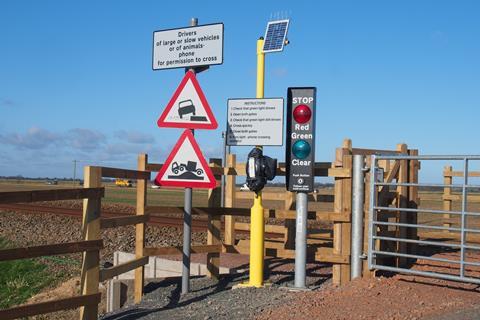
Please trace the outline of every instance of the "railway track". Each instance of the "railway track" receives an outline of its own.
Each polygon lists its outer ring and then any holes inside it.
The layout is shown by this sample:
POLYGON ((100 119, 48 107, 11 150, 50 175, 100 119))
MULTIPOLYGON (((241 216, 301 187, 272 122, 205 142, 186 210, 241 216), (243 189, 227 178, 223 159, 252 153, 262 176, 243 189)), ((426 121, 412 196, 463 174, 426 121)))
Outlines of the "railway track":
MULTIPOLYGON (((0 204, 0 210, 8 210, 12 211, 32 214, 47 213, 72 217, 80 219, 82 216, 82 210, 69 208, 47 206, 24 204, 0 204)), ((149 225, 174 227, 179 228, 183 227, 183 218, 178 217, 169 217, 150 215, 149 225)), ((208 226, 208 221, 200 219, 192 219, 192 231, 197 232, 206 231, 208 226)), ((109 218, 128 215, 132 214, 121 212, 114 212, 102 211, 101 216, 104 218, 109 218)), ((265 233, 265 236, 269 238, 277 238, 282 235, 275 233, 265 233)), ((248 231, 237 230, 237 233, 244 234, 248 234, 248 231)))

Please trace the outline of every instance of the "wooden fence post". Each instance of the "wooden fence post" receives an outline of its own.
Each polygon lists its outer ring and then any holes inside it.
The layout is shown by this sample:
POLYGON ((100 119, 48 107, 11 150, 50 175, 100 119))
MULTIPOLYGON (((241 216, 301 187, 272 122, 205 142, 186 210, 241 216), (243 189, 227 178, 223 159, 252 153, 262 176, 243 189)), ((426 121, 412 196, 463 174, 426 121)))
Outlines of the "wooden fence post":
MULTIPOLYGON (((136 215, 144 215, 145 211, 147 191, 147 179, 138 179, 136 189, 137 187, 136 215)), ((135 225, 135 253, 136 259, 142 258, 144 256, 145 238, 145 223, 141 223, 135 225)), ((134 288, 134 299, 135 303, 140 303, 142 299, 143 294, 144 280, 144 267, 143 265, 135 269, 134 288)), ((145 154, 140 154, 138 157, 138 163, 137 165, 138 171, 145 171, 148 161, 148 156, 145 154)))
MULTIPOLYGON (((452 198, 450 197, 452 193, 452 189, 449 187, 444 187, 443 194, 443 210, 446 211, 452 211, 452 198)), ((446 166, 445 165, 443 174, 444 178, 444 184, 446 185, 450 185, 453 183, 452 166, 446 166)), ((443 214, 443 219, 445 219, 445 223, 444 221, 443 226, 444 227, 450 228, 452 224, 451 223, 451 218, 450 214, 447 213, 443 214)), ((444 230, 444 232, 449 232, 448 230, 444 230)))
MULTIPOLYGON (((284 236, 284 248, 282 249, 294 250, 295 248, 296 226, 295 219, 285 219, 284 222, 285 231, 284 236)), ((286 210, 290 210, 292 208, 293 204, 294 193, 293 192, 285 191, 284 209, 286 210)))
MULTIPOLYGON (((83 256, 81 276, 81 291, 82 295, 88 295, 98 293, 99 287, 99 250, 84 252, 83 256)), ((100 240, 100 225, 101 203, 101 198, 95 198, 93 199, 83 199, 83 206, 82 234, 84 240, 100 240)), ((101 168, 88 166, 84 170, 84 188, 101 187, 101 168)), ((80 320, 92 320, 98 318, 98 304, 92 304, 80 308, 80 320)))
MULTIPOLYGON (((335 212, 351 214, 351 195, 352 181, 351 176, 347 178, 335 178, 334 208, 335 212)), ((350 255, 351 243, 351 222, 335 222, 333 230, 334 237, 333 242, 333 253, 335 254, 350 255)), ((336 157, 335 161, 332 165, 348 169, 352 169, 352 144, 350 139, 345 139, 343 145, 343 147, 336 150, 336 157)), ((350 264, 334 264, 332 269, 333 273, 332 280, 334 284, 343 284, 350 281, 350 264)))
MULTIPOLYGON (((208 245, 222 244, 221 237, 221 217, 218 215, 212 215, 208 214, 207 246, 208 245)), ((207 276, 211 278, 217 279, 219 278, 220 256, 220 252, 216 252, 212 253, 207 253, 207 276)), ((221 203, 220 198, 221 197, 220 178, 219 176, 215 176, 217 182, 217 186, 213 189, 209 189, 208 194, 208 207, 215 207, 219 208, 221 203)), ((210 166, 221 166, 221 159, 210 159, 210 166)))
MULTIPOLYGON (((236 175, 230 174, 226 176, 225 195, 225 207, 229 208, 233 208, 235 205, 236 179, 236 175)), ((224 243, 227 245, 235 245, 235 217, 231 215, 227 215, 225 218, 225 228, 224 243)), ((236 154, 227 154, 227 168, 231 168, 235 167, 236 163, 236 154)))

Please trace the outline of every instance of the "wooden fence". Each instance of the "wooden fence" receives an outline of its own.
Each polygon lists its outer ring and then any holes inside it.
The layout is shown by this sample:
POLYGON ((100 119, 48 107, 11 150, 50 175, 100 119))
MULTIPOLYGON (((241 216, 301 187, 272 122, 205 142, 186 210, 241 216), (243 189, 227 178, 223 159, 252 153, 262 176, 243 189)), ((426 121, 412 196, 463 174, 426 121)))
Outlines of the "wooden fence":
MULTIPOLYGON (((418 155, 418 150, 409 150, 406 144, 398 144, 396 150, 385 150, 354 148, 350 139, 346 139, 343 143, 342 147, 337 149, 334 162, 316 163, 315 173, 317 177, 334 177, 334 186, 333 195, 317 194, 309 194, 309 204, 322 202, 333 203, 333 210, 309 211, 308 217, 310 221, 333 223, 332 231, 317 227, 308 227, 308 260, 333 263, 333 282, 338 285, 350 281, 351 211, 352 188, 351 172, 353 155, 359 154, 367 156, 367 167, 370 167, 370 154, 403 154, 418 155)), ((263 192, 263 200, 275 200, 284 203, 284 210, 278 210, 266 209, 265 217, 283 219, 285 225, 266 225, 266 232, 278 233, 283 237, 267 238, 265 242, 266 254, 275 257, 294 258, 295 234, 295 216, 293 194, 288 191, 271 193, 263 192)), ((385 182, 418 183, 419 161, 381 161, 379 166, 383 168, 385 182)), ((415 208, 419 203, 417 187, 399 187, 394 191, 382 190, 380 202, 387 206, 415 208)), ((253 195, 248 192, 237 192, 233 186, 236 178, 228 176, 226 190, 226 205, 234 206, 236 200, 252 199, 253 195)), ((234 239, 234 230, 249 230, 249 223, 237 222, 232 219, 225 222, 225 239, 234 239)), ((385 220, 392 220, 412 223, 416 221, 416 214, 382 212, 378 214, 385 220)), ((379 235, 389 236, 393 234, 405 236, 415 239, 415 231, 404 228, 389 231, 385 228, 379 231, 379 235)), ((245 175, 244 164, 235 164, 235 157, 231 155, 228 159, 227 167, 235 167, 236 175, 245 175)), ((236 249, 241 253, 248 253, 249 240, 238 240, 236 249)), ((368 221, 369 201, 368 191, 365 195, 364 221, 368 221)), ((364 226, 364 253, 368 248, 368 224, 364 226)), ((410 252, 415 248, 411 245, 407 246, 403 245, 395 251, 410 252)), ((279 164, 278 176, 285 175, 284 164, 279 164)), ((371 276, 365 260, 363 271, 365 276, 371 276)), ((370 176, 366 173, 366 185, 368 190, 370 176)), ((405 263, 403 261, 396 261, 391 264, 405 263)))
MULTIPOLYGON (((310 221, 329 223, 333 226, 331 230, 310 227, 308 239, 308 260, 333 263, 333 283, 344 284, 350 280, 351 218, 352 155, 357 154, 370 155, 375 153, 390 154, 418 154, 418 150, 409 150, 405 144, 399 144, 396 150, 380 150, 353 148, 351 140, 346 139, 341 147, 336 150, 334 162, 320 162, 315 164, 315 177, 330 177, 334 179, 333 195, 309 194, 309 202, 324 202, 333 203, 332 210, 309 210, 308 217, 310 221)), ((236 217, 250 217, 250 208, 237 208, 237 201, 253 198, 252 192, 237 192, 236 183, 236 176, 245 176, 245 163, 236 163, 236 155, 228 155, 226 166, 222 168, 220 159, 210 159, 210 166, 218 182, 216 189, 208 190, 208 208, 193 208, 193 214, 207 215, 208 219, 208 235, 207 246, 192 247, 192 251, 208 252, 207 268, 210 272, 208 276, 218 277, 219 257, 220 252, 249 254, 249 239, 236 239, 236 230, 250 230, 249 222, 237 221, 236 217), (220 207, 220 178, 225 175, 225 208, 220 207), (224 238, 221 237, 221 216, 225 216, 224 223, 224 238)), ((280 237, 267 238, 265 242, 265 255, 284 258, 295 258, 295 219, 296 215, 292 193, 284 191, 275 193, 263 192, 264 201, 279 201, 283 203, 283 209, 264 208, 264 217, 284 221, 283 225, 267 224, 264 229, 268 233, 277 233, 280 237)), ((384 168, 386 182, 418 182, 418 161, 383 161, 380 165, 384 168)), ((381 201, 386 204, 401 207, 414 207, 418 203, 416 188, 399 187, 395 192, 384 190, 381 201)), ((183 207, 170 207, 146 206, 146 190, 141 185, 137 192, 137 203, 143 203, 143 211, 152 214, 183 213, 183 207)), ((136 254, 141 257, 141 252, 146 255, 161 255, 181 252, 181 248, 141 248, 140 243, 136 254)), ((138 170, 159 171, 163 164, 149 163, 147 155, 140 155, 139 159, 138 170)), ((385 219, 393 218, 399 221, 415 221, 417 215, 409 215, 402 212, 396 214, 384 214, 385 219)), ((140 301, 143 284, 143 277, 140 271, 135 279, 136 301, 140 301)), ((285 176, 285 163, 278 163, 277 176, 285 176)), ((367 250, 368 224, 365 224, 364 249, 367 250)), ((365 198, 365 218, 368 219, 369 196, 365 198)), ((393 232, 399 233, 412 232, 403 227, 393 232)), ((413 250, 410 245, 397 249, 401 251, 413 250)), ((393 231, 381 230, 380 234, 386 235, 393 231)), ((369 275, 365 262, 364 274, 369 275)), ((409 237, 416 237, 416 234, 408 234, 409 237)), ((367 173, 367 186, 370 179, 367 173)), ((137 206, 137 212, 142 209, 137 206)))
MULTIPOLYGON (((455 192, 452 187, 444 187, 441 199, 443 204, 442 209, 445 211, 453 211, 455 202, 459 206, 462 199, 461 193, 455 192)), ((448 165, 444 167, 443 174, 443 180, 445 185, 450 185, 454 184, 454 178, 464 178, 464 171, 454 171, 452 166, 448 165)), ((460 223, 460 219, 458 216, 452 217, 452 215, 446 213, 442 215, 442 225, 449 228, 453 226, 459 227, 460 223)), ((468 194, 468 202, 469 206, 476 203, 480 203, 480 196, 476 190, 475 194, 468 194)), ((442 236, 447 236, 452 239, 460 241, 460 234, 457 232, 452 232, 445 230, 442 234, 442 236)), ((467 241, 478 243, 480 243, 480 235, 469 233, 467 235, 467 241)), ((468 177, 480 177, 480 171, 468 171, 468 177)), ((435 237, 434 232, 426 234, 430 237, 435 237)), ((477 212, 474 210, 468 210, 470 211, 477 212)))
MULTIPOLYGON (((148 263, 148 256, 144 256, 142 251, 143 247, 143 239, 144 227, 149 218, 141 209, 137 211, 137 215, 128 215, 109 218, 101 218, 101 199, 104 195, 104 188, 100 185, 103 177, 115 178, 138 179, 139 188, 145 187, 150 177, 150 172, 101 167, 86 166, 84 174, 84 188, 78 189, 65 189, 13 192, 0 192, 0 203, 11 203, 83 199, 82 237, 84 241, 78 242, 21 248, 0 250, 0 261, 70 253, 83 252, 81 275, 81 295, 75 297, 21 306, 0 310, 0 319, 14 319, 80 307, 80 319, 91 320, 98 318, 98 306, 100 302, 99 283, 111 279, 116 276, 134 269, 143 271, 143 266, 148 263), (136 225, 136 248, 142 254, 137 254, 136 259, 113 267, 100 269, 100 249, 104 247, 101 237, 101 229, 120 227, 127 225, 136 225)), ((143 208, 141 203, 137 204, 137 208, 143 208)))
MULTIPOLYGON (((84 176, 84 189, 75 189, 0 193, 0 203, 77 199, 84 199, 82 233, 84 242, 6 250, 0 251, 0 261, 11 257, 26 258, 44 255, 83 252, 81 283, 81 296, 60 300, 18 307, 0 311, 0 319, 10 319, 80 307, 80 319, 98 319, 99 283, 131 270, 135 270, 134 287, 134 299, 136 303, 141 301, 144 288, 144 267, 148 262, 148 256, 170 255, 183 252, 181 247, 145 247, 145 224, 153 214, 158 215, 176 213, 183 214, 183 207, 149 206, 147 200, 147 187, 152 173, 161 170, 162 164, 149 163, 146 153, 138 156, 137 170, 86 166, 84 176), (116 227, 135 224, 135 260, 101 270, 99 252, 102 245, 100 229, 116 227), (101 218, 101 198, 104 194, 101 182, 103 177, 114 178, 136 179, 136 215, 121 216, 113 218, 101 218)), ((357 154, 369 155, 374 153, 417 154, 417 150, 408 150, 405 144, 400 145, 393 151, 352 148, 351 140, 347 140, 336 150, 334 162, 316 162, 315 173, 316 177, 332 177, 334 181, 334 195, 310 195, 310 199, 316 202, 333 202, 333 210, 308 211, 309 220, 332 223, 332 230, 309 228, 309 260, 333 263, 333 282, 344 285, 350 278, 352 155, 357 154)), ((207 276, 214 278, 219 278, 219 256, 221 252, 248 253, 248 240, 236 239, 235 230, 249 230, 249 223, 236 221, 236 217, 250 217, 250 208, 235 208, 237 200, 254 195, 236 192, 236 176, 245 175, 245 163, 236 163, 236 155, 229 155, 226 166, 222 167, 219 159, 210 159, 210 166, 218 182, 217 187, 208 191, 208 207, 192 207, 192 214, 206 216, 208 220, 207 245, 191 246, 192 253, 207 253, 207 276), (220 180, 223 174, 226 179, 225 206, 220 208, 220 180), (223 240, 221 232, 221 216, 225 216, 225 228, 223 240)), ((281 233, 283 238, 267 239, 265 246, 267 255, 288 258, 294 258, 295 220, 296 212, 292 209, 294 201, 291 193, 265 194, 263 199, 282 201, 285 206, 281 209, 264 208, 264 217, 284 220, 284 225, 266 225, 266 232, 281 233)), ((385 172, 385 181, 416 182, 418 178, 418 161, 384 161, 381 165, 385 172)), ((417 188, 398 187, 396 191, 382 190, 379 204, 417 206, 417 188)), ((417 218, 400 212, 395 215, 385 213, 385 219, 393 218, 399 221, 410 221, 417 218)), ((285 176, 285 165, 280 163, 277 169, 277 176, 285 176)), ((394 231, 382 230, 383 234, 411 232, 400 228, 394 231)), ((365 200, 365 218, 368 219, 368 195, 365 200)), ((365 224, 365 251, 367 246, 368 224, 365 224)), ((365 265, 364 276, 369 276, 368 270, 365 265)), ((367 186, 370 178, 368 174, 366 180, 367 186)), ((398 250, 413 250, 409 247, 398 250)), ((416 235, 409 234, 412 240, 416 235)))
MULTIPOLYGON (((68 298, 14 307, 8 309, 0 310, 0 319, 12 319, 26 317, 68 309, 82 307, 85 313, 93 316, 84 319, 96 319, 98 304, 100 301, 100 293, 98 293, 98 281, 96 290, 91 290, 80 295, 68 298)), ((0 250, 0 261, 13 260, 74 253, 83 252, 84 256, 95 257, 97 261, 95 266, 90 266, 98 269, 98 261, 99 251, 103 246, 103 242, 99 238, 93 239, 85 237, 84 241, 19 248, 0 250)), ((35 191, 7 192, 0 192, 0 204, 9 203, 62 200, 82 199, 99 203, 104 194, 104 188, 90 187, 92 188, 47 190, 35 191)), ((84 287, 84 281, 81 286, 84 287)))

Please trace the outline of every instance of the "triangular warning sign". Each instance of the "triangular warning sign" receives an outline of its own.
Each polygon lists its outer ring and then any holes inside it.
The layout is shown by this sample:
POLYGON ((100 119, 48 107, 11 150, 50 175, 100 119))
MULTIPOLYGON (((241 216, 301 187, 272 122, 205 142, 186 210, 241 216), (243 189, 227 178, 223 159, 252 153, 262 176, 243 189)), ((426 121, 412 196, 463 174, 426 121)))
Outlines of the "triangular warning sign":
POLYGON ((159 127, 189 128, 192 129, 216 129, 218 125, 210 107, 202 91, 194 73, 190 71, 188 71, 163 112, 157 122, 159 127))
POLYGON ((155 180, 155 184, 163 186, 169 186, 193 188, 216 188, 216 182, 215 178, 190 130, 185 130, 177 142, 172 151, 164 163, 155 180))

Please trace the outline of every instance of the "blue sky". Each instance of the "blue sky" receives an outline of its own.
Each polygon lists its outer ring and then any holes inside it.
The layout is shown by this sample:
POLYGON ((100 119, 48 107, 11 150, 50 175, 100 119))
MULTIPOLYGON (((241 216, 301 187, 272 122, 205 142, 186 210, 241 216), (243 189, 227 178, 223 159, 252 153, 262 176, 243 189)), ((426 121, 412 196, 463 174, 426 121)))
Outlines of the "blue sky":
MULTIPOLYGON (((339 147, 345 137, 351 138, 355 147, 390 149, 402 141, 424 154, 479 154, 480 146, 475 130, 478 126, 480 94, 480 1, 470 1, 252 1, 62 1, 20 1, 2 0, 0 8, 0 175, 72 177, 72 160, 82 160, 86 164, 134 168, 138 152, 146 152, 154 162, 163 162, 182 130, 156 127, 156 121, 182 78, 184 70, 151 71, 152 31, 187 26, 191 17, 198 17, 200 24, 223 22, 225 26, 225 63, 199 75, 198 79, 219 123, 219 130, 197 130, 196 137, 207 157, 221 156, 221 130, 225 127, 227 98, 255 96, 255 39, 263 35, 267 21, 277 15, 290 17, 291 21, 288 38, 291 42, 284 52, 267 55, 265 97, 284 97, 288 86, 316 86, 318 94, 316 161, 332 161, 335 147, 339 147)), ((284 161, 284 148, 266 148, 266 153, 284 161)), ((250 147, 233 148, 242 161, 250 147)))

